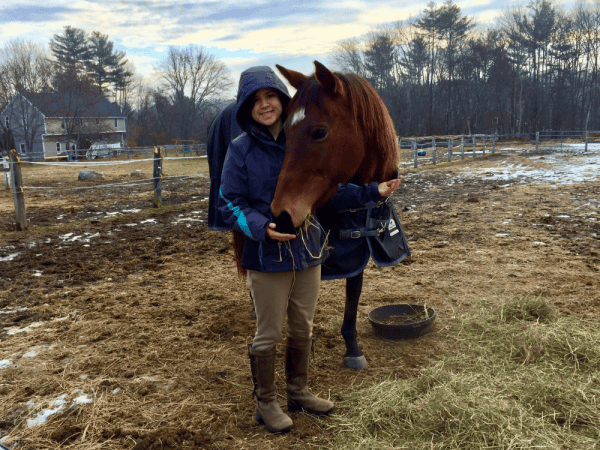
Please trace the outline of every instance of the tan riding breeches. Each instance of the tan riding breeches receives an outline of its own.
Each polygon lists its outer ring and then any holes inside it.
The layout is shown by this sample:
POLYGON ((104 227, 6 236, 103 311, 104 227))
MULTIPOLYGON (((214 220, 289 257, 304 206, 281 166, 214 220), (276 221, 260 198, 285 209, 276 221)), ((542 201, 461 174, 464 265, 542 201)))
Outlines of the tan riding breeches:
POLYGON ((313 319, 320 286, 321 266, 319 265, 312 268, 295 272, 267 273, 248 270, 248 282, 254 302, 257 318, 257 328, 253 343, 253 349, 258 351, 271 349, 281 340, 285 317, 288 316, 287 329, 287 337, 304 340, 312 338, 313 319))

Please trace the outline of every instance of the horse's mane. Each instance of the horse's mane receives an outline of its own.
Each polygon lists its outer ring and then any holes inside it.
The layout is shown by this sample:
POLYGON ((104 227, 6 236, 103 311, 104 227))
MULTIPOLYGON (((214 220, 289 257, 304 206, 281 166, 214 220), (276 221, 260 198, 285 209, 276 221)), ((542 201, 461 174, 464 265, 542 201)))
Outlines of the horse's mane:
MULTIPOLYGON (((398 169, 399 155, 396 131, 388 111, 384 103, 373 87, 363 78, 353 73, 343 74, 337 72, 333 73, 343 82, 352 108, 352 113, 355 123, 362 129, 366 139, 367 149, 378 149, 380 158, 383 163, 383 170, 387 169, 394 172, 398 169)), ((297 92, 297 101, 301 104, 315 104, 318 108, 322 107, 323 97, 322 89, 313 75, 303 87, 297 92)), ((383 177, 381 172, 377 177, 383 177)), ((377 181, 384 181, 382 178, 377 181)))

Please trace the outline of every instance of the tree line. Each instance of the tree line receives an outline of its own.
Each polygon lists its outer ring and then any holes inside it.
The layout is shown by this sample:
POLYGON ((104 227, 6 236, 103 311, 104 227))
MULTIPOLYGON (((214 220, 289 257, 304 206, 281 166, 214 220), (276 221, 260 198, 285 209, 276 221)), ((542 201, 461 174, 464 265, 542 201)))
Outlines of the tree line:
POLYGON ((449 0, 442 4, 431 3, 415 17, 372 32, 368 36, 339 42, 330 57, 338 70, 358 73, 370 81, 385 101, 396 125, 399 136, 486 133, 529 133, 542 130, 600 130, 600 82, 599 75, 600 33, 600 3, 579 2, 572 10, 561 9, 548 0, 533 0, 528 6, 508 9, 491 25, 482 25, 464 14, 456 4, 449 0))
MULTIPOLYGON (((491 25, 480 24, 464 14, 451 0, 442 4, 430 3, 419 14, 407 20, 374 30, 365 36, 339 42, 330 55, 331 62, 338 70, 354 72, 368 79, 383 98, 401 136, 488 133, 530 133, 543 130, 600 130, 600 3, 583 0, 568 11, 556 6, 549 0, 533 0, 528 6, 508 9, 491 25)), ((19 92, 57 92, 70 98, 92 99, 101 95, 115 103, 127 118, 128 146, 170 145, 177 139, 204 142, 207 128, 234 85, 226 65, 200 46, 170 47, 149 78, 138 75, 124 52, 116 51, 108 35, 67 26, 45 46, 21 40, 10 41, 0 52, 0 111, 19 92)), ((0 147, 11 147, 11 130, 0 122, 0 147)), ((73 123, 77 124, 77 112, 73 110, 73 123)))
MULTIPOLYGON (((95 102, 99 98, 106 98, 113 102, 127 118, 127 145, 132 146, 172 145, 176 139, 204 142, 207 128, 223 103, 222 97, 232 85, 228 68, 201 46, 170 47, 166 57, 155 66, 151 82, 135 73, 135 66, 127 60, 125 52, 116 51, 108 35, 95 31, 87 35, 83 29, 66 26, 61 34, 55 34, 47 46, 23 40, 13 40, 0 50, 0 112, 19 92, 25 97, 43 93, 53 93, 66 103, 62 106, 65 116, 67 142, 75 142, 79 148, 90 147, 94 136, 102 136, 102 130, 81 130, 81 104, 95 102)), ((13 119, 13 127, 4 122, 0 123, 0 150, 6 150, 14 147, 13 129, 18 128, 20 140, 31 142, 37 125, 26 104, 16 110, 21 112, 13 119)))

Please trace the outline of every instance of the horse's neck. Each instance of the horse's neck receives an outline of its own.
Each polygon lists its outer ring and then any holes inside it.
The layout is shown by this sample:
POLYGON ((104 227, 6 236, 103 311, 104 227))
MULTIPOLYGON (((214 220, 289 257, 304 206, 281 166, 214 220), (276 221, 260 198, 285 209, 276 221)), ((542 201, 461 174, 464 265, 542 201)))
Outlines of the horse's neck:
POLYGON ((374 157, 367 153, 361 165, 349 182, 358 185, 363 185, 374 181, 381 182, 395 178, 397 172, 397 168, 392 168, 389 164, 385 164, 380 157, 374 157))

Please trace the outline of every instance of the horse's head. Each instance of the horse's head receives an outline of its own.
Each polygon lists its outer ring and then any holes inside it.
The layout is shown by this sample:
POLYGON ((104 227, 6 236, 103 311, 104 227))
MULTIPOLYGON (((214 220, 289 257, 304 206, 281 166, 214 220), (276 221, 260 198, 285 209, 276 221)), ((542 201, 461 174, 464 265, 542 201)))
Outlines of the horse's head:
POLYGON ((285 125, 286 141, 286 156, 278 180, 276 192, 271 207, 276 218, 292 224, 296 228, 301 225, 308 215, 331 199, 340 184, 351 182, 361 184, 373 181, 382 181, 393 178, 397 169, 398 157, 397 140, 391 120, 383 103, 372 87, 363 79, 355 75, 333 73, 315 60, 315 73, 310 77, 277 65, 279 71, 297 91, 288 107, 285 125))

